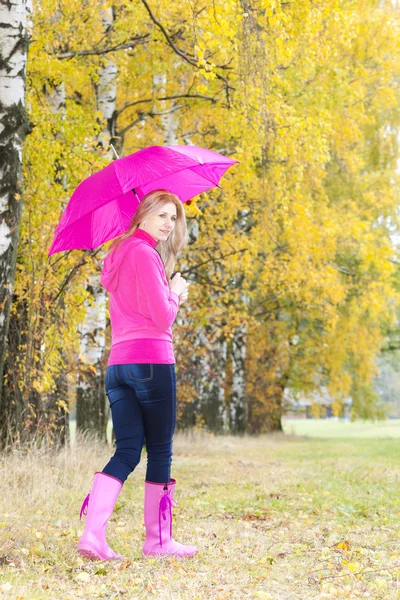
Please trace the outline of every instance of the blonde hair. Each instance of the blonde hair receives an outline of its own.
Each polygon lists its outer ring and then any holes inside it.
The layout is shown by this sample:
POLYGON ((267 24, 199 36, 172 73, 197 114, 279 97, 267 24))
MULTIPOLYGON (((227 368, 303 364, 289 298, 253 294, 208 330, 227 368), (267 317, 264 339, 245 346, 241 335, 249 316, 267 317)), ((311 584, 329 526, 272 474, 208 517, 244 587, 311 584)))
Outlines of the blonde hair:
POLYGON ((166 241, 159 240, 156 250, 159 254, 163 262, 167 280, 169 280, 173 272, 178 254, 185 248, 188 243, 188 235, 186 219, 183 205, 178 196, 162 189, 150 192, 143 197, 133 217, 128 230, 124 233, 114 239, 108 251, 106 257, 110 254, 112 250, 117 249, 124 240, 132 236, 140 224, 148 216, 156 212, 167 203, 171 202, 175 204, 177 212, 177 216, 174 228, 166 241))

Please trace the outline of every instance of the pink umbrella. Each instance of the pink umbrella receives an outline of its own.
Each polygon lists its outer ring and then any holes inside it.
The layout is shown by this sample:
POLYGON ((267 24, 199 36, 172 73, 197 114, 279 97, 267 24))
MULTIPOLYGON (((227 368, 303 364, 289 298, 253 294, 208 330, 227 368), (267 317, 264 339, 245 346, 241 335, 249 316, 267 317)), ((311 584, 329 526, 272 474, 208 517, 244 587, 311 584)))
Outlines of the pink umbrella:
POLYGON ((102 170, 95 173, 80 183, 74 192, 57 225, 48 256, 61 251, 75 249, 94 249, 127 230, 141 200, 148 192, 159 189, 165 189, 177 195, 183 203, 197 195, 218 185, 222 176, 229 167, 237 161, 213 151, 195 146, 177 145, 173 146, 153 146, 138 151, 126 157, 115 160, 102 170))

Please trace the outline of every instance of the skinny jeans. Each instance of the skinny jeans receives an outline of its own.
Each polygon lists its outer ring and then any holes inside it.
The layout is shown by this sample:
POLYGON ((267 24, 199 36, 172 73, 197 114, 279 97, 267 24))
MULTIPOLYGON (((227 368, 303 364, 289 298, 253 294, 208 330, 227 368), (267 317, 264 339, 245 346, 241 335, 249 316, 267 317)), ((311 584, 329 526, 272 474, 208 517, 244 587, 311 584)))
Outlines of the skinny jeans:
POLYGON ((116 451, 102 472, 117 478, 123 483, 140 462, 143 445, 146 444, 147 460, 146 481, 169 484, 172 459, 172 442, 176 421, 176 377, 174 364, 165 364, 137 363, 111 365, 106 368, 106 392, 110 403, 112 419, 116 441, 116 451))

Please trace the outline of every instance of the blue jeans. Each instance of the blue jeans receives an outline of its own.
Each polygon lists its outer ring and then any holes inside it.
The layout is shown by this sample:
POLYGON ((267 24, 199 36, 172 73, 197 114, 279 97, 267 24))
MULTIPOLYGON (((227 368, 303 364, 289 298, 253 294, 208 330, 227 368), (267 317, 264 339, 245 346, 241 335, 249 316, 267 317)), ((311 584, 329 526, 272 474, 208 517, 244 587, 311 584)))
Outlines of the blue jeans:
POLYGON ((169 483, 172 458, 172 441, 176 420, 176 377, 174 364, 135 364, 108 365, 106 372, 106 391, 110 404, 113 424, 116 440, 116 452, 102 471, 117 478, 123 483, 140 461, 144 440, 147 452, 147 463, 146 480, 158 483, 169 483))

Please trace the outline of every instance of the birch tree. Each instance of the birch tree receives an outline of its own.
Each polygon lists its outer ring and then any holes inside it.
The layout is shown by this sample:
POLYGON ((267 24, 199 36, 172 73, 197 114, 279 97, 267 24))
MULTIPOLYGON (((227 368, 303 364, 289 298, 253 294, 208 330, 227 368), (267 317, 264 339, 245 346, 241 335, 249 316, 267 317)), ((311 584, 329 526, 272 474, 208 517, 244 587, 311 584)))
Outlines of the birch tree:
MULTIPOLYGON (((105 439, 109 412, 105 390, 106 326, 107 292, 100 283, 100 275, 99 271, 90 275, 88 290, 91 296, 85 303, 87 312, 85 320, 79 329, 81 340, 81 347, 79 367, 77 378, 77 407, 76 416, 77 428, 82 431, 88 430, 97 434, 100 438, 105 439)), ((95 85, 96 108, 101 113, 102 127, 97 139, 102 152, 112 160, 113 154, 110 145, 113 135, 114 114, 116 107, 117 85, 117 76, 118 72, 116 63, 109 55, 104 61, 98 73, 98 81, 95 85)), ((113 7, 103 8, 101 15, 102 23, 105 37, 112 28, 114 20, 113 7)))
POLYGON ((24 140, 30 129, 25 103, 25 82, 28 42, 28 20, 31 13, 31 0, 13 0, 0 3, 0 25, 1 29, 0 46, 0 422, 3 423, 4 407, 1 402, 4 370, 4 362, 9 324, 10 308, 14 285, 19 236, 20 223, 22 212, 22 157, 24 140))
POLYGON ((28 25, 31 12, 31 0, 14 0, 10 2, 0 4, 0 25, 1 29, 0 46, 0 423, 2 429, 0 433, 0 445, 5 443, 9 425, 9 415, 2 392, 3 388, 4 364, 9 324, 11 302, 13 294, 18 247, 20 222, 22 213, 22 156, 24 141, 30 127, 25 105, 25 81, 28 44, 28 25))

